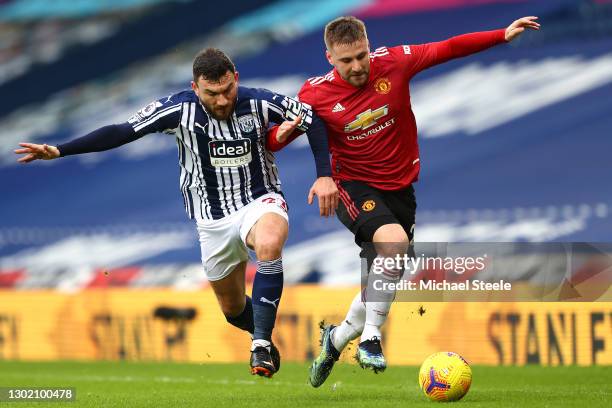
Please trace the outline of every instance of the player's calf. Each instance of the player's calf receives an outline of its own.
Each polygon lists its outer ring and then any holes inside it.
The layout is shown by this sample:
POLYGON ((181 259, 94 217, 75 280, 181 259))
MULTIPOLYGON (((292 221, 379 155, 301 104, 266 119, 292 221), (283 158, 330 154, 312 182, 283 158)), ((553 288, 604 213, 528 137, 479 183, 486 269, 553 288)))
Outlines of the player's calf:
POLYGON ((245 304, 240 313, 235 313, 236 308, 232 311, 223 310, 227 322, 236 327, 242 330, 246 331, 252 335, 254 331, 253 308, 252 301, 249 296, 245 296, 245 304))
POLYGON ((253 343, 253 347, 261 346, 269 349, 271 345, 271 337, 275 322, 278 308, 281 299, 283 287, 283 277, 282 260, 281 258, 269 261, 257 261, 258 265, 253 284, 252 294, 253 300, 253 316, 254 322, 253 343))
POLYGON ((271 341, 272 333, 283 290, 283 269, 281 256, 283 247, 288 235, 288 224, 285 204, 281 197, 275 197, 271 196, 261 200, 246 216, 242 231, 248 231, 243 237, 247 246, 255 250, 257 260, 257 270, 253 281, 252 296, 254 329, 251 350, 251 361, 252 373, 269 377, 278 370, 280 362, 280 356, 271 341), (268 366, 267 361, 271 362, 272 368, 268 366), (275 367, 273 359, 279 363, 275 367))

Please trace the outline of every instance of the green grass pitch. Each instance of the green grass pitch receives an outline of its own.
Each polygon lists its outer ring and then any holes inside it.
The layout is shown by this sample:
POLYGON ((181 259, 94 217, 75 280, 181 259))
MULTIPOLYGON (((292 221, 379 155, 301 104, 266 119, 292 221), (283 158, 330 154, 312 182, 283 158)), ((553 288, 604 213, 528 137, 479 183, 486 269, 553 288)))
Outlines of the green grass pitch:
MULTIPOLYGON (((0 402, 0 406, 31 407, 49 406, 86 407, 222 407, 263 406, 272 408, 287 407, 404 407, 431 407, 438 403, 428 401, 417 385, 418 367, 389 367, 385 373, 376 375, 353 364, 339 363, 325 384, 320 389, 314 389, 307 384, 307 364, 284 363, 273 380, 250 376, 247 361, 243 364, 189 364, 167 363, 101 362, 60 362, 40 363, 0 361, 0 387, 72 387, 76 389, 77 401, 64 403, 17 402, 13 403, 0 402)), ((464 399, 450 404, 467 407, 610 407, 612 403, 612 367, 490 367, 474 366, 472 388, 464 399)))

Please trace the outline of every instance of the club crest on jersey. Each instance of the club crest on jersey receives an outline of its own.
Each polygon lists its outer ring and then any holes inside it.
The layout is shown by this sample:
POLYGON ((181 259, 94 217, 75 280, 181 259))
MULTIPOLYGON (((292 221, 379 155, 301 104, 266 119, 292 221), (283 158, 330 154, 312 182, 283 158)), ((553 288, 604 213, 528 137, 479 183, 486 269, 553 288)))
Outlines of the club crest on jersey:
POLYGON ((374 110, 369 109, 357 115, 356 119, 349 123, 345 125, 345 132, 349 133, 361 129, 366 129, 376 124, 378 119, 382 118, 388 114, 388 104, 374 110))
POLYGON ((251 141, 248 139, 239 139, 235 140, 213 140, 208 143, 210 159, 211 164, 215 167, 238 167, 249 164, 252 160, 251 147, 251 141))
POLYGON ((391 88, 391 83, 389 79, 385 77, 384 77, 377 79, 374 85, 374 87, 377 93, 382 94, 387 94, 390 92, 391 88))
POLYGON ((255 128, 255 119, 253 115, 252 114, 248 114, 246 115, 240 116, 238 119, 238 123, 241 130, 246 133, 252 132, 255 128))

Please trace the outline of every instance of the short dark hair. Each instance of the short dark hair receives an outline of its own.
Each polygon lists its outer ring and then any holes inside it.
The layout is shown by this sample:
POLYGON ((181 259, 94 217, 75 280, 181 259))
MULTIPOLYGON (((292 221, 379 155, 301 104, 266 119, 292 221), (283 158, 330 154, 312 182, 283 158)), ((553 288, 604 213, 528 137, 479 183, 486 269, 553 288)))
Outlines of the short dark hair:
POLYGON ((193 74, 194 82, 197 82, 201 76, 202 77, 207 80, 215 82, 219 81, 228 71, 235 74, 235 66, 229 57, 222 51, 216 48, 208 48, 199 52, 196 56, 193 63, 193 74))
POLYGON ((345 16, 334 19, 325 26, 324 35, 324 40, 328 51, 334 44, 352 44, 363 39, 368 39, 364 22, 357 18, 352 16, 345 16))

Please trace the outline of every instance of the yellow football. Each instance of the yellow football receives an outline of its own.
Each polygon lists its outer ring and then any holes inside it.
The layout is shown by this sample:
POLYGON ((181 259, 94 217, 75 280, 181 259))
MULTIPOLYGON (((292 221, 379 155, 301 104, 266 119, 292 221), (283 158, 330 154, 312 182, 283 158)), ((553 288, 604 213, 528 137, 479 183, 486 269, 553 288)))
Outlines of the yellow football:
POLYGON ((462 398, 468 391, 470 387, 472 379, 472 372, 470 367, 466 360, 458 354, 453 352, 439 352, 431 355, 424 361, 420 369, 419 376, 419 383, 423 391, 431 400, 438 401, 456 401, 462 398))

